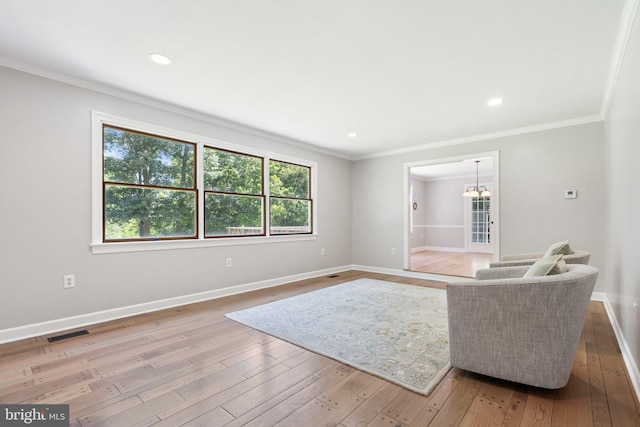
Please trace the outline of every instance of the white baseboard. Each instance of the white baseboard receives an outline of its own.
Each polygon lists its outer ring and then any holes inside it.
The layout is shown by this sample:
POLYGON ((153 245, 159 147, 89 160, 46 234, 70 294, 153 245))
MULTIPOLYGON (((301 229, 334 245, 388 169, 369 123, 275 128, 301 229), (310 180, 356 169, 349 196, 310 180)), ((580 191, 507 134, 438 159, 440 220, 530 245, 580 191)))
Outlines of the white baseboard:
POLYGON ((442 247, 423 246, 421 247, 412 248, 411 250, 412 254, 414 252, 424 251, 426 250, 447 252, 464 253, 468 251, 464 248, 442 247))
POLYGON ((47 321, 8 329, 0 330, 0 344, 54 333, 77 328, 83 328, 90 325, 137 315, 165 309, 204 301, 266 288, 273 287, 301 280, 333 274, 353 269, 351 265, 322 270, 272 279, 193 294, 154 301, 81 315, 47 321))
POLYGON ((445 282, 456 282, 469 281, 473 279, 463 277, 433 274, 414 271, 385 268, 357 265, 353 265, 351 269, 362 271, 384 274, 394 275, 404 277, 416 278, 430 280, 445 282))
POLYGON ((626 366, 630 381, 635 392, 636 398, 640 400, 640 372, 628 345, 612 308, 606 294, 601 294, 605 297, 600 301, 603 301, 609 319, 620 349, 624 362, 626 366))

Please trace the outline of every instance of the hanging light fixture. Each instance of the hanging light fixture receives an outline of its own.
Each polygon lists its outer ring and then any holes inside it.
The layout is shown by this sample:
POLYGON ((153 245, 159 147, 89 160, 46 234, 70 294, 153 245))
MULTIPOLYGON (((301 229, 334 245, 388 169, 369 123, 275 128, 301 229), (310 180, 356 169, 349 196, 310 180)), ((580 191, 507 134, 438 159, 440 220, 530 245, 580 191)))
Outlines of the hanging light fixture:
POLYGON ((475 160, 476 166, 476 185, 472 187, 467 188, 467 189, 462 195, 466 197, 490 197, 491 193, 486 186, 479 186, 478 172, 479 164, 480 160, 475 160))

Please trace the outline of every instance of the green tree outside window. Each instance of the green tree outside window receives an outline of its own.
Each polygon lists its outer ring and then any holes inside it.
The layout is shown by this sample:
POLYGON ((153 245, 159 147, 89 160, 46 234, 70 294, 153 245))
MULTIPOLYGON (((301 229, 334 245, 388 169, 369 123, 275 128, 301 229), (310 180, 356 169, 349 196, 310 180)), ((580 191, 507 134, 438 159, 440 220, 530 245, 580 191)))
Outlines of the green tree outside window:
POLYGON ((121 128, 103 124, 103 242, 172 239, 195 239, 199 238, 198 211, 203 212, 204 237, 265 236, 269 220, 269 235, 312 233, 311 167, 202 145, 202 170, 197 169, 196 148, 198 144, 121 128), (268 178, 269 192, 265 191, 265 182, 268 178), (197 182, 202 182, 203 188, 197 189, 197 182), (264 173, 268 163, 268 174, 264 173))
POLYGON ((269 165, 270 189, 270 216, 271 234, 290 234, 311 233, 311 228, 310 167, 308 167, 277 161, 271 161, 269 165))
POLYGON ((203 168, 205 192, 205 236, 212 237, 246 235, 264 235, 263 158, 211 148, 205 146, 203 168))
POLYGON ((111 127, 103 126, 104 160, 103 171, 104 193, 104 241, 164 238, 197 238, 196 222, 195 159, 195 146, 192 144, 111 127))

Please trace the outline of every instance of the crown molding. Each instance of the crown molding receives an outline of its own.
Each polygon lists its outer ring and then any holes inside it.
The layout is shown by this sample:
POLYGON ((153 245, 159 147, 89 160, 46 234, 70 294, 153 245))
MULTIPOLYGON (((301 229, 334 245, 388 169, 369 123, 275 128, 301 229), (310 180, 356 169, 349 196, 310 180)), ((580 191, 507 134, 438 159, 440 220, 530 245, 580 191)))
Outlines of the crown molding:
POLYGON ((618 77, 622 64, 633 25, 640 0, 627 0, 623 12, 614 49, 613 57, 611 63, 601 109, 601 115, 606 119, 609 109, 611 103, 614 95, 618 77))
POLYGON ((595 115, 537 125, 514 129, 454 139, 440 141, 407 147, 399 149, 380 152, 353 158, 354 161, 409 153, 443 147, 463 144, 504 137, 532 133, 547 130, 573 126, 603 121, 604 117, 599 114, 595 115))
POLYGON ((341 153, 327 149, 311 144, 235 122, 200 112, 159 100, 112 87, 99 83, 93 82, 50 70, 6 58, 0 56, 0 66, 84 89, 111 96, 198 120, 229 129, 309 150, 323 154, 348 160, 353 160, 341 153))

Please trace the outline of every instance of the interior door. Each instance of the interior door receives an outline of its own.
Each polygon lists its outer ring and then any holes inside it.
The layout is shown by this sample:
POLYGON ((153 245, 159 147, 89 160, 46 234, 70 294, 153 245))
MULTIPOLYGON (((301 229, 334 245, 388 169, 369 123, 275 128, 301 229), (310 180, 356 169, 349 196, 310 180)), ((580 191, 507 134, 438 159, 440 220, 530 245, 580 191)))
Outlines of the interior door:
MULTIPOLYGON (((467 212, 466 239, 467 252, 480 253, 494 253, 494 224, 492 212, 492 202, 491 197, 469 197, 467 201, 466 212, 467 212)), ((486 187, 493 193, 493 187, 488 183, 486 187)))

